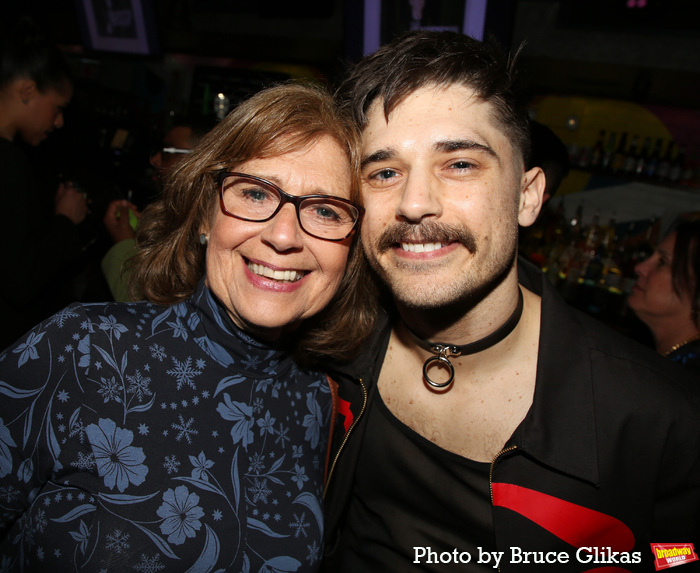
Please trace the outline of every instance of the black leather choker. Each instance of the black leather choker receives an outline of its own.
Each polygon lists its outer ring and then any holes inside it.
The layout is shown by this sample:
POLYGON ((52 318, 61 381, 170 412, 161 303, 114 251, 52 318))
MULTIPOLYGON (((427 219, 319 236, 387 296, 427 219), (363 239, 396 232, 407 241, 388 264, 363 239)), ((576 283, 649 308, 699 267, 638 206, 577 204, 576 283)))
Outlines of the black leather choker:
POLYGON ((407 327, 407 329, 417 344, 422 348, 436 354, 427 359, 423 366, 423 375, 426 382, 433 387, 443 389, 450 386, 454 380, 455 373, 454 368, 449 359, 451 357, 478 353, 493 346, 502 340, 512 332, 518 324, 522 314, 523 306, 523 297, 522 292, 519 288, 519 298, 515 309, 506 322, 494 332, 481 339, 465 345, 454 345, 427 341, 419 337, 407 327), (448 369, 450 378, 445 382, 436 382, 429 377, 428 370, 434 363, 439 363, 448 369))

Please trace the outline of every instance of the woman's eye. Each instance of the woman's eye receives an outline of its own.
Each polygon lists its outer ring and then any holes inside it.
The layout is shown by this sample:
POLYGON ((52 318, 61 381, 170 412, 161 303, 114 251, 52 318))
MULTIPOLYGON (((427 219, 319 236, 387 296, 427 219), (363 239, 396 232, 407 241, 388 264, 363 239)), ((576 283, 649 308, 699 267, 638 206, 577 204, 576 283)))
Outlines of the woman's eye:
POLYGON ((243 191, 242 196, 248 199, 255 201, 263 201, 267 199, 269 194, 268 192, 262 189, 258 188, 251 188, 243 191))

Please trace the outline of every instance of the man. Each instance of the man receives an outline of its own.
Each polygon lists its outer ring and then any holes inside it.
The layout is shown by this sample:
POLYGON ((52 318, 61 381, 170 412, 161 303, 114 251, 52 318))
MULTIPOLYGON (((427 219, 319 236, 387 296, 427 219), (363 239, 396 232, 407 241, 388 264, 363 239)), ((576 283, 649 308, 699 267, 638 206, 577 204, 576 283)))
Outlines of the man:
POLYGON ((338 414, 326 494, 327 572, 488 571, 589 571, 602 566, 617 571, 650 570, 652 542, 699 543, 698 520, 700 513, 700 428, 697 392, 681 370, 566 306, 540 272, 517 259, 517 226, 533 224, 541 206, 545 181, 539 166, 526 171, 529 149, 528 120, 515 98, 511 62, 494 47, 454 33, 413 32, 397 40, 360 62, 337 92, 363 131, 362 176, 365 209, 362 238, 369 263, 391 294, 387 323, 356 362, 332 373, 339 387, 338 414))
MULTIPOLYGON (((133 255, 136 249, 134 237, 140 213, 136 205, 125 199, 111 201, 106 211, 103 222, 114 244, 106 253, 101 263, 101 267, 114 301, 127 301, 131 300, 128 290, 129 271, 123 266, 133 255)), ((168 174, 196 145, 202 137, 214 127, 214 123, 205 119, 198 121, 190 121, 184 118, 178 118, 162 140, 163 146, 151 155, 150 162, 154 168, 153 181, 159 188, 163 185, 168 174)))

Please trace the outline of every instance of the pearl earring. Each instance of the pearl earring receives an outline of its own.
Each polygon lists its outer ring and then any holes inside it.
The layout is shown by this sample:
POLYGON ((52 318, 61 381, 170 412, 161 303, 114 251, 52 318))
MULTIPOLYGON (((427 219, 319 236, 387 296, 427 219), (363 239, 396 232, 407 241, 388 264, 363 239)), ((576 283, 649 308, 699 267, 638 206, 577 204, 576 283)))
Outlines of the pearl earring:
POLYGON ((200 233, 200 243, 203 247, 204 246, 207 244, 208 240, 208 238, 206 234, 202 233, 201 235, 200 233))

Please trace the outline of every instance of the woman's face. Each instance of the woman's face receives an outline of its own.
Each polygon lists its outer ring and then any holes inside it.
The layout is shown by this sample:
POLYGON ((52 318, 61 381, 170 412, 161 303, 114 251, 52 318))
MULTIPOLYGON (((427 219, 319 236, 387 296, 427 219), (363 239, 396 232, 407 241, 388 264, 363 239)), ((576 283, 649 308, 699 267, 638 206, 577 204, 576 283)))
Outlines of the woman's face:
POLYGON ((669 319, 690 320, 692 307, 690 297, 685 293, 679 296, 673 289, 672 280, 672 264, 676 233, 671 233, 662 241, 652 255, 635 267, 638 279, 628 299, 628 304, 642 321, 652 326, 656 321, 669 319))
MULTIPOLYGON (((335 242, 319 239, 307 234, 300 228, 294 205, 287 203, 271 220, 264 222, 247 222, 227 216, 218 207, 210 230, 202 229, 208 236, 206 256, 206 283, 227 308, 234 322, 240 327, 258 336, 272 340, 323 309, 335 294, 345 270, 351 239, 335 242)), ((269 180, 291 195, 327 194, 350 199, 351 174, 348 159, 341 147, 329 136, 324 136, 306 149, 281 156, 247 161, 237 166, 235 171, 269 180)))

